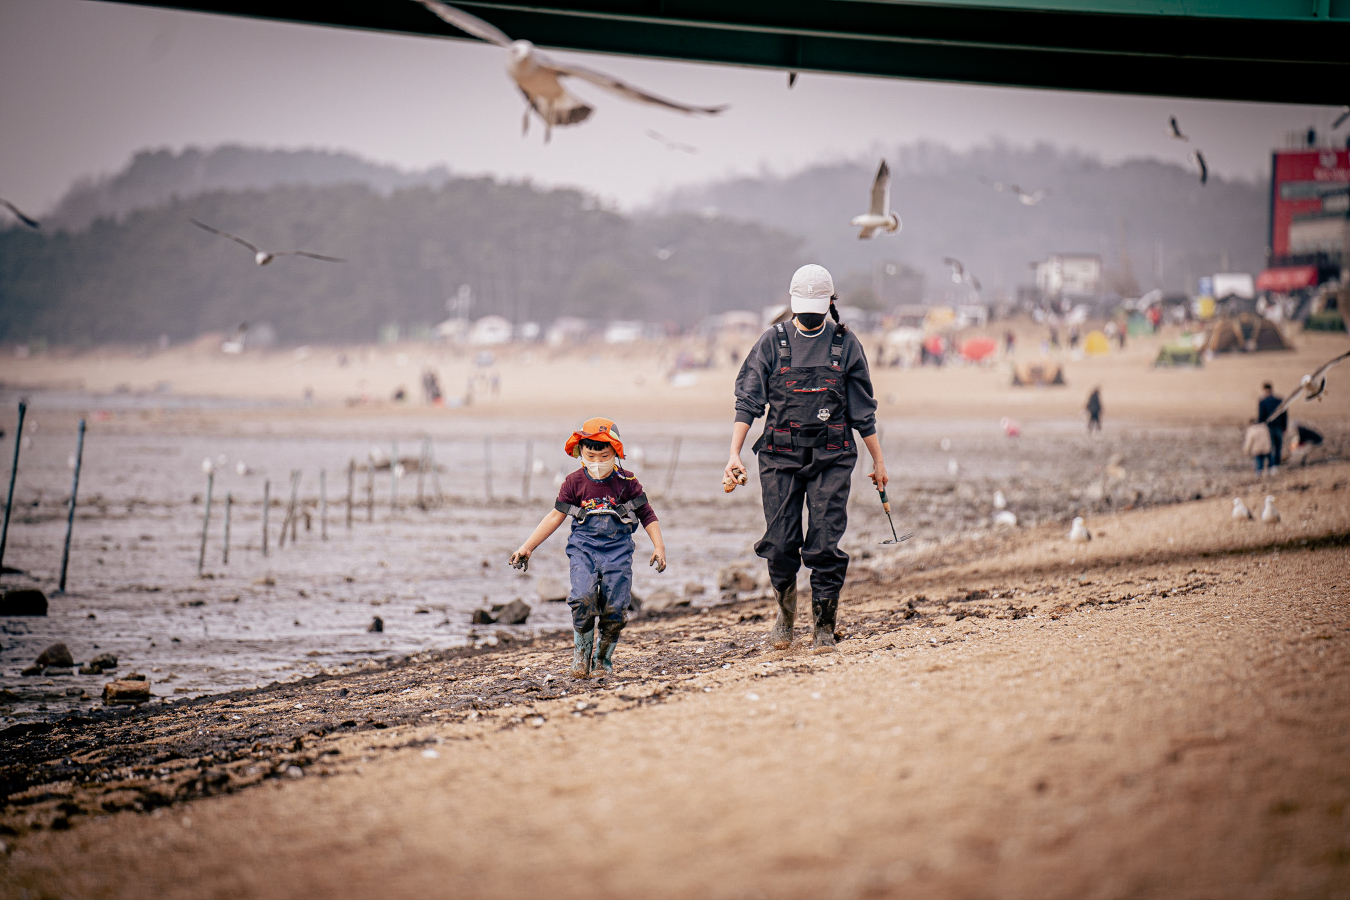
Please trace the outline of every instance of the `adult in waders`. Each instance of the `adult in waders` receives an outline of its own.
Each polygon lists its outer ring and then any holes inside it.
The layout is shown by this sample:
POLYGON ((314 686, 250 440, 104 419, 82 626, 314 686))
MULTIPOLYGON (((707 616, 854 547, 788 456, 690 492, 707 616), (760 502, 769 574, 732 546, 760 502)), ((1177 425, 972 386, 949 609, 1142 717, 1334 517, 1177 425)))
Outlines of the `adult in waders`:
POLYGON ((795 273, 789 286, 793 320, 773 326, 762 336, 743 364, 736 382, 736 416, 725 478, 728 485, 746 483, 746 470, 739 455, 753 420, 766 414, 763 434, 752 449, 757 454, 766 524, 766 532, 754 549, 766 561, 780 611, 767 641, 775 650, 791 647, 797 602, 796 580, 803 563, 810 569, 815 652, 834 650, 837 608, 850 557, 837 546, 847 527, 847 504, 857 453, 854 431, 867 447, 873 461, 872 482, 880 491, 889 481, 875 425, 876 404, 862 342, 839 321, 830 272, 818 265, 806 265, 795 273), (803 535, 803 506, 810 512, 803 535))

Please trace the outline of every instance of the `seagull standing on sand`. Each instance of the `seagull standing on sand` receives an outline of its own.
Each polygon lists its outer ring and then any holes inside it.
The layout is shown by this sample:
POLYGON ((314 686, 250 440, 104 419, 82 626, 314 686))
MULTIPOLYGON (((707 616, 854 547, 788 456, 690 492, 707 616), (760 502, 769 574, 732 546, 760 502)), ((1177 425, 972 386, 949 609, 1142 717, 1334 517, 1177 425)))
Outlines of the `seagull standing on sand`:
POLYGON ((1330 369, 1350 356, 1350 350, 1326 362, 1313 373, 1303 375, 1298 388, 1293 391, 1267 419, 1268 422, 1286 411, 1293 402, 1301 397, 1306 401, 1310 401, 1315 398, 1320 401, 1326 391, 1327 374, 1330 369))
POLYGON ((256 265, 265 266, 279 256, 302 256, 324 261, 345 262, 343 259, 321 255, 306 251, 294 250, 269 252, 262 249, 242 238, 207 225, 195 219, 189 219, 193 224, 207 231, 230 239, 253 251, 256 265))
POLYGON ((1269 495, 1265 498, 1264 507, 1261 516, 1261 521, 1266 524, 1275 524, 1280 522, 1280 515, 1275 506, 1274 497, 1269 495))
POLYGON ((560 63, 542 53, 529 41, 513 41, 502 31, 484 20, 437 0, 415 0, 447 23, 472 36, 506 49, 509 57, 507 71, 527 101, 522 133, 528 133, 530 111, 538 114, 545 124, 545 143, 549 141, 553 127, 576 124, 586 119, 594 109, 567 91, 560 81, 564 78, 574 77, 631 100, 652 104, 688 114, 715 115, 727 109, 725 105, 710 107, 687 105, 644 91, 603 73, 576 65, 560 63))
POLYGON ((878 229, 893 234, 902 228, 900 218, 890 210, 890 198, 889 194, 890 174, 886 161, 882 159, 871 189, 869 209, 867 214, 854 217, 850 222, 851 226, 861 227, 858 239, 868 239, 873 237, 878 229))
POLYGON ((25 214, 12 203, 4 198, 0 198, 0 203, 22 222, 29 227, 35 229, 40 229, 40 223, 25 214))
POLYGON ((1251 520, 1253 516, 1240 497, 1234 497, 1231 517, 1236 520, 1251 520))
POLYGON ((1003 510, 1007 508, 1007 502, 1005 496, 1001 490, 995 490, 993 497, 993 505, 996 510, 1003 510))
POLYGON ((960 261, 950 257, 946 257, 943 262, 951 268, 951 281, 955 284, 967 284, 977 291, 981 290, 979 280, 966 270, 960 261))
POLYGON ((1075 517, 1072 522, 1069 540, 1076 543, 1085 543, 1091 541, 1091 535, 1085 526, 1083 517, 1075 517))

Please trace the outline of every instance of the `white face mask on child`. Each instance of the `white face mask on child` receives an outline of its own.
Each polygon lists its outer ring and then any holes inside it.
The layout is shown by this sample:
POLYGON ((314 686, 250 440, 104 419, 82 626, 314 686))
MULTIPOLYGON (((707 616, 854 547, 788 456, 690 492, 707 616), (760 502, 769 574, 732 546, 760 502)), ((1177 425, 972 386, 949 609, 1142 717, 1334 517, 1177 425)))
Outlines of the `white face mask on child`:
POLYGON ((602 480, 610 475, 615 467, 615 458, 609 460, 593 462, 583 460, 583 463, 590 477, 596 480, 602 480))

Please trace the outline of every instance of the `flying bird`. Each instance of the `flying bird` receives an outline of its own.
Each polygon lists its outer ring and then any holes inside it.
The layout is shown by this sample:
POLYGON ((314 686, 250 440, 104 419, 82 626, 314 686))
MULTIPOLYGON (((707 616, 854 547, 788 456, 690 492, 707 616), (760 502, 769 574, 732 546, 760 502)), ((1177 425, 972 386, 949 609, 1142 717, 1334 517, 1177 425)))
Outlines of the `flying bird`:
POLYGON ((194 219, 189 219, 193 224, 209 232, 231 239, 254 252, 255 263, 259 266, 265 266, 279 256, 302 256, 325 261, 340 262, 345 262, 344 259, 321 255, 301 250, 293 250, 270 252, 262 249, 242 238, 224 231, 220 230, 194 219))
POLYGON ((1338 129, 1347 119, 1350 119, 1350 106, 1343 106, 1340 114, 1334 121, 1331 127, 1332 130, 1338 129))
POLYGON ((789 89, 792 89, 798 76, 798 72, 794 71, 788 71, 788 85, 789 89))
POLYGON ((649 128, 646 132, 647 136, 664 145, 668 151, 682 151, 691 154, 698 154, 698 149, 692 145, 671 139, 649 128))
POLYGON ((1168 137, 1185 142, 1189 142, 1189 137, 1181 131, 1176 116, 1169 117, 1169 129, 1166 133, 1168 137))
POLYGON ((884 158, 881 162, 871 190, 868 214, 855 217, 850 221, 850 226, 860 226, 859 239, 870 239, 880 229, 893 234, 902 227, 899 217, 889 209, 890 171, 884 158))
POLYGON ((997 193, 1012 192, 1024 206, 1037 206, 1050 192, 1047 188, 1029 192, 1015 184, 1007 185, 981 176, 981 181, 994 189, 997 193))
POLYGON ((1190 155, 1190 160, 1199 168, 1201 186, 1206 185, 1208 172, 1206 163, 1200 149, 1193 149, 1190 155))
POLYGON ((981 288, 980 281, 967 271, 966 271, 961 262, 951 257, 944 258, 944 263, 951 268, 951 281, 955 284, 966 284, 974 288, 978 292, 981 288))
POLYGON ((1297 389, 1290 394, 1271 415, 1267 417, 1267 421, 1272 420, 1287 410, 1293 402, 1301 397, 1306 401, 1314 399, 1321 399, 1326 390, 1327 376, 1328 371, 1337 364, 1350 357, 1350 352, 1346 352, 1326 362, 1313 373, 1304 375, 1297 389))
POLYGON ((26 225, 34 229, 40 229, 40 223, 25 214, 9 201, 0 197, 0 204, 8 209, 22 222, 26 225))
POLYGON ((1050 192, 1046 189, 1039 189, 1032 192, 1026 191, 1014 184, 1010 186, 1010 190, 1016 195, 1020 203, 1026 206, 1037 206, 1050 192))
POLYGON ((594 109, 566 90, 561 80, 568 77, 578 78, 631 100, 656 105, 687 114, 715 115, 725 110, 726 105, 708 107, 682 104, 637 88, 606 74, 576 65, 560 63, 540 52, 528 40, 513 41, 502 31, 484 20, 437 0, 415 0, 444 21, 464 32, 508 51, 507 71, 527 101, 521 132, 527 134, 531 110, 539 116, 545 125, 545 143, 549 141, 553 127, 581 123, 594 109))
POLYGON ((1231 517, 1236 520, 1251 520, 1253 516, 1249 509, 1245 505, 1241 498, 1234 496, 1232 508, 1231 517))

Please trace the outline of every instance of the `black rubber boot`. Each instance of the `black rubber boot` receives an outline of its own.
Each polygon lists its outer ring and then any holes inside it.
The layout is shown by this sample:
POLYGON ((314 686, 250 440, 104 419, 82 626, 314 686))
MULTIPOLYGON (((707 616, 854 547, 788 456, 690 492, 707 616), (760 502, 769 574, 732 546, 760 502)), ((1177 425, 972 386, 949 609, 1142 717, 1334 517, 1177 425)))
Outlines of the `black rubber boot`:
POLYGON ((797 602, 796 582, 795 581, 782 591, 774 591, 778 605, 778 615, 774 625, 769 634, 767 641, 771 648, 775 650, 785 650, 790 648, 793 638, 793 632, 797 602))
POLYGON ((833 652, 836 648, 835 633, 838 598, 812 598, 812 607, 814 622, 813 652, 818 653, 833 652))
POLYGON ((623 627, 622 623, 615 625, 606 624, 597 627, 600 633, 599 643, 595 655, 595 666, 605 674, 611 674, 613 670, 613 654, 623 627))

